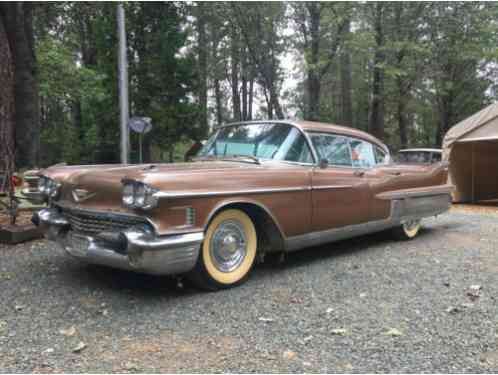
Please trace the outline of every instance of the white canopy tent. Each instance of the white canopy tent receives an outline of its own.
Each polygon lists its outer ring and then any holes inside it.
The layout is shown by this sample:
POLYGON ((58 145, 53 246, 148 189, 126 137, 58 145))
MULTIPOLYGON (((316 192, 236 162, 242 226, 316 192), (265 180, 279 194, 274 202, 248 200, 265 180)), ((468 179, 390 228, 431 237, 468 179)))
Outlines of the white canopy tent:
POLYGON ((453 197, 454 202, 473 202, 481 200, 498 199, 498 102, 487 107, 468 118, 453 126, 446 134, 443 143, 443 160, 450 161, 449 177, 450 181, 456 188, 453 197))

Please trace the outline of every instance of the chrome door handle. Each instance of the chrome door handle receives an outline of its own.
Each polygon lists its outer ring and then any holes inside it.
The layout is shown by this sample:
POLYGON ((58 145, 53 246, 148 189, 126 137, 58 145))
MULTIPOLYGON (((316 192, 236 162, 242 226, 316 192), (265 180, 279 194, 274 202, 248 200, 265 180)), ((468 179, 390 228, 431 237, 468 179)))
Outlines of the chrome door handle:
POLYGON ((354 176, 359 177, 363 177, 365 173, 365 171, 361 170, 358 170, 354 171, 354 176))

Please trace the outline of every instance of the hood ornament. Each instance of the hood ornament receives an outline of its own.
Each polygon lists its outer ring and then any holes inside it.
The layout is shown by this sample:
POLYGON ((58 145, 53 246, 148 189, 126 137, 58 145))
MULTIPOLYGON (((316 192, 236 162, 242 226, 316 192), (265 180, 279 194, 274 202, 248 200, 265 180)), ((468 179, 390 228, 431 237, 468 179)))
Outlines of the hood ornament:
POLYGON ((72 192, 73 199, 78 203, 86 200, 96 195, 96 192, 92 193, 84 189, 74 189, 72 192))

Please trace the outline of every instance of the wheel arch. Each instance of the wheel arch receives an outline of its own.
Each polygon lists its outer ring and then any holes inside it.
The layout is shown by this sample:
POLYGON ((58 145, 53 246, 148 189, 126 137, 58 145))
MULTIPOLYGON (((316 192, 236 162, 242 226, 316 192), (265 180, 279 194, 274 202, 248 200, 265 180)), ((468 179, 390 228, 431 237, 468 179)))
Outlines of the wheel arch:
POLYGON ((251 219, 256 229, 256 232, 258 236, 258 251, 269 252, 284 251, 285 236, 283 231, 277 220, 267 207, 263 204, 254 200, 246 199, 235 199, 220 203, 212 210, 204 224, 204 230, 205 232, 216 215, 222 211, 228 209, 239 209, 248 215, 251 219))

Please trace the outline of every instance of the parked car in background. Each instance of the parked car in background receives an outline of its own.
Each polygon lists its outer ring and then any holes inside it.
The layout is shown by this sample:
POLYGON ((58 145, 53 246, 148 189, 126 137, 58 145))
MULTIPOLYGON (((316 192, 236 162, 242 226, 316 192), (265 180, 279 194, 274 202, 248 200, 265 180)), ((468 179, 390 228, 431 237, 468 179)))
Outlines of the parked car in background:
POLYGON ((430 164, 434 163, 441 162, 442 158, 442 149, 422 148, 413 148, 411 149, 403 149, 398 151, 397 161, 400 163, 413 164, 430 164))
POLYGON ((52 167, 42 171, 39 189, 49 200, 49 206, 34 216, 33 221, 42 227, 49 239, 57 241, 70 254, 87 262, 152 274, 185 275, 202 288, 213 290, 238 285, 247 278, 256 260, 271 252, 289 252, 372 232, 393 228, 397 235, 409 240, 419 233, 422 218, 440 214, 449 208, 451 187, 447 185, 447 166, 443 164, 431 166, 402 166, 391 164, 389 150, 381 141, 362 131, 329 124, 299 121, 258 121, 229 124, 218 127, 199 152, 193 162, 172 164, 116 165, 92 165, 52 167))
POLYGON ((39 192, 38 187, 39 180, 40 176, 40 169, 35 169, 33 170, 29 170, 24 173, 24 180, 23 187, 21 193, 27 200, 35 204, 40 204, 45 201, 45 197, 39 192))

